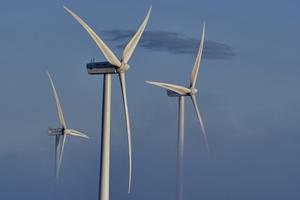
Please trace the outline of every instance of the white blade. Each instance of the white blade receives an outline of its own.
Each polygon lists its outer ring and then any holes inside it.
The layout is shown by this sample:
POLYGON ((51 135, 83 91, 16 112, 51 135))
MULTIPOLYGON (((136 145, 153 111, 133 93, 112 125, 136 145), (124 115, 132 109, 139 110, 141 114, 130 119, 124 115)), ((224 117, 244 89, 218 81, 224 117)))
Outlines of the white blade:
POLYGON ((201 40, 200 45, 196 59, 193 69, 191 77, 191 88, 194 88, 195 86, 198 74, 201 61, 203 50, 204 45, 205 31, 205 24, 204 22, 202 36, 201 40))
POLYGON ((96 43, 97 45, 100 49, 104 55, 105 57, 111 64, 116 66, 119 67, 121 66, 121 62, 119 60, 114 54, 107 46, 102 40, 82 19, 69 9, 65 6, 64 5, 65 10, 73 16, 82 26, 89 34, 96 43))
POLYGON ((185 87, 172 84, 163 83, 159 82, 150 81, 146 81, 147 83, 158 86, 164 88, 168 90, 170 90, 179 94, 182 95, 188 94, 190 91, 190 89, 185 87))
POLYGON ((80 132, 73 129, 68 129, 68 134, 74 136, 88 139, 90 138, 85 134, 80 132))
POLYGON ((63 128, 66 128, 66 124, 64 118, 62 110, 58 96, 54 85, 53 81, 49 72, 47 72, 52 88, 56 103, 58 116, 59 120, 60 123, 63 128))
POLYGON ((61 136, 57 135, 55 137, 55 170, 56 178, 60 177, 59 176, 59 164, 60 148, 60 137, 61 136))
POLYGON ((126 63, 128 62, 140 39, 143 33, 148 21, 152 8, 152 6, 151 5, 146 16, 143 22, 140 26, 138 30, 130 41, 127 45, 125 49, 124 50, 123 55, 122 62, 126 63))
POLYGON ((63 157, 64 148, 67 135, 63 134, 65 135, 61 135, 63 136, 59 138, 61 138, 60 141, 60 152, 59 156, 58 169, 58 174, 59 176, 59 172, 60 170, 63 157))
POLYGON ((129 167, 129 171, 128 193, 130 193, 131 189, 131 185, 132 167, 132 151, 131 136, 131 132, 129 115, 127 99, 126 90, 126 86, 125 73, 120 73, 119 76, 121 87, 123 99, 124 108, 126 123, 127 130, 128 136, 128 149, 129 167))
POLYGON ((200 123, 200 124, 204 138, 205 144, 208 152, 210 151, 208 143, 207 135, 205 130, 203 121, 199 110, 198 107, 195 95, 192 95, 191 97, 194 107, 196 111, 197 117, 200 123))

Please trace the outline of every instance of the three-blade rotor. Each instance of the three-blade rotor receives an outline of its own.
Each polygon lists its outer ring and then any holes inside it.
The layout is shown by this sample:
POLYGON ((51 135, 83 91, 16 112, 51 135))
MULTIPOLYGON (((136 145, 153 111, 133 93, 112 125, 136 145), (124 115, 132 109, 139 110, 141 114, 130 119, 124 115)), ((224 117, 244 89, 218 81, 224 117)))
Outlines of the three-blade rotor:
POLYGON ((88 136, 83 133, 80 132, 73 129, 68 129, 65 122, 61 106, 52 78, 49 72, 47 72, 51 85, 51 86, 55 100, 57 109, 57 113, 60 125, 61 125, 61 132, 56 134, 55 137, 55 171, 57 179, 59 177, 59 173, 62 161, 64 148, 67 135, 69 135, 84 138, 88 139, 88 136))
POLYGON ((166 89, 175 93, 179 96, 190 96, 197 115, 202 131, 204 138, 205 143, 207 150, 208 151, 209 151, 209 147, 207 139, 206 131, 205 130, 203 121, 197 103, 195 94, 197 93, 197 89, 195 88, 196 82, 198 76, 199 70, 200 65, 203 52, 205 37, 205 24, 204 22, 203 28, 202 35, 199 48, 194 66, 192 71, 191 78, 190 86, 189 88, 182 86, 171 84, 158 82, 150 81, 145 81, 148 83, 166 89))
POLYGON ((118 73, 121 87, 122 94, 124 107, 124 111, 128 136, 128 144, 129 174, 128 193, 130 193, 131 187, 132 163, 132 158, 131 135, 131 131, 130 124, 128 107, 126 89, 126 81, 125 72, 129 69, 129 65, 127 64, 133 53, 144 31, 148 21, 152 8, 151 5, 145 18, 135 34, 126 46, 123 52, 122 58, 118 59, 117 57, 109 48, 103 41, 92 29, 92 28, 77 15, 72 11, 66 7, 64 7, 67 12, 76 19, 87 32, 95 42, 109 63, 113 65, 118 73))

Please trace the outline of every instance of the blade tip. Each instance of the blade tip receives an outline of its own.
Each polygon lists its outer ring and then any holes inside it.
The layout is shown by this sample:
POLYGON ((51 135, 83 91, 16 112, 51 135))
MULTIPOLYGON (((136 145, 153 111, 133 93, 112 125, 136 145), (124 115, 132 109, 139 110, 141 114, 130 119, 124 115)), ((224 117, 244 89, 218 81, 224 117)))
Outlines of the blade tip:
POLYGON ((73 14, 73 13, 68 7, 64 5, 63 7, 69 14, 73 14))
POLYGON ((155 83, 152 81, 145 81, 146 83, 154 85, 155 83))
POLYGON ((204 20, 203 25, 203 29, 202 34, 203 38, 205 33, 206 27, 206 22, 204 20))
POLYGON ((48 77, 52 83, 52 77, 48 70, 46 72, 48 76, 48 77))
POLYGON ((131 179, 130 182, 128 184, 128 194, 132 193, 131 192, 131 179))

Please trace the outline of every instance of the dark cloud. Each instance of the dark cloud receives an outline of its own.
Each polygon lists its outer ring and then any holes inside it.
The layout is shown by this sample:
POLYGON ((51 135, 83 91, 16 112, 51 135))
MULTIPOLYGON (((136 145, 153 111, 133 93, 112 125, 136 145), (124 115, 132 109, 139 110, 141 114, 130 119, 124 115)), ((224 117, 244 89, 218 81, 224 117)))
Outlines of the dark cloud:
MULTIPOLYGON (((174 54, 185 54, 196 55, 199 43, 199 39, 190 38, 178 33, 173 32, 159 31, 149 31, 144 33, 140 43, 141 46, 152 51, 165 51, 174 54)), ((232 47, 226 44, 221 43, 213 41, 206 41, 204 53, 204 57, 208 59, 230 59, 236 55, 232 47)), ((104 35, 108 40, 113 41, 126 41, 134 35, 134 31, 130 30, 107 30, 103 31, 104 35)), ((118 48, 122 48, 125 46, 125 42, 124 44, 117 46, 118 48)))

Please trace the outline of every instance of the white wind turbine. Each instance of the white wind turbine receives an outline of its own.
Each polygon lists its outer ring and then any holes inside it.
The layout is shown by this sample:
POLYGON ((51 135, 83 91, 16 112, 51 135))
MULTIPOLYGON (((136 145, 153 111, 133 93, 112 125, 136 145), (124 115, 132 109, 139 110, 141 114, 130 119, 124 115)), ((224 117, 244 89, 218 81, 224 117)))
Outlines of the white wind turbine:
POLYGON ((50 128, 48 132, 49 137, 50 136, 55 136, 55 169, 56 177, 58 178, 61 165, 62 161, 64 148, 66 139, 68 135, 70 136, 74 136, 88 139, 88 136, 76 130, 67 128, 64 118, 62 110, 58 96, 52 79, 50 74, 47 72, 51 85, 56 104, 58 117, 61 128, 50 128))
POLYGON ((207 139, 206 133, 203 122, 197 103, 195 94, 197 93, 196 82, 199 70, 203 49, 204 45, 205 29, 205 23, 203 29, 200 45, 196 59, 191 76, 190 86, 188 87, 180 86, 172 84, 157 82, 149 81, 145 81, 150 84, 151 84, 167 89, 167 93, 169 97, 179 97, 179 115, 178 126, 179 130, 178 141, 178 155, 177 178, 177 200, 183 200, 183 190, 182 186, 183 176, 183 167, 184 145, 184 97, 189 96, 192 101, 201 127, 207 151, 209 151, 209 147, 207 139))
POLYGON ((110 162, 109 164, 110 152, 110 121, 111 99, 111 74, 118 74, 121 86, 124 108, 128 138, 128 148, 129 170, 128 174, 129 178, 128 183, 128 193, 130 193, 131 187, 132 166, 132 162, 131 131, 130 125, 126 91, 125 73, 129 68, 128 62, 138 43, 143 33, 148 21, 151 11, 151 6, 144 20, 133 37, 124 49, 122 58, 118 59, 115 55, 102 40, 89 26, 89 25, 73 12, 66 7, 64 7, 68 13, 72 15, 81 25, 95 42, 107 60, 109 62, 95 62, 87 64, 88 73, 92 75, 99 74, 104 74, 103 89, 104 87, 103 94, 102 125, 101 164, 100 189, 99 198, 102 200, 109 200, 109 170, 110 162))

